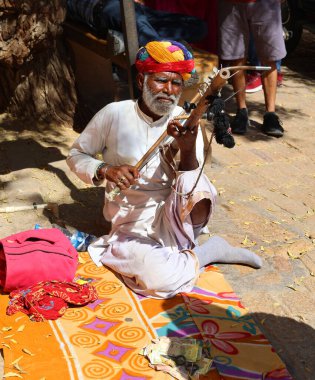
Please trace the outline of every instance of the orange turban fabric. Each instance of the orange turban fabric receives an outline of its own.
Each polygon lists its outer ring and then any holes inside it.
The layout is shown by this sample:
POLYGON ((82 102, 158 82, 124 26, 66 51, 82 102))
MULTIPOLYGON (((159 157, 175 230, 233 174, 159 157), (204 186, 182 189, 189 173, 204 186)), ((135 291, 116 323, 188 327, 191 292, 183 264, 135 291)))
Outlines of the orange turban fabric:
POLYGON ((175 72, 180 73, 184 80, 188 80, 194 71, 194 60, 192 55, 188 49, 182 44, 178 42, 169 40, 171 41, 152 41, 148 43, 138 51, 135 64, 138 71, 144 73, 167 72, 175 72))

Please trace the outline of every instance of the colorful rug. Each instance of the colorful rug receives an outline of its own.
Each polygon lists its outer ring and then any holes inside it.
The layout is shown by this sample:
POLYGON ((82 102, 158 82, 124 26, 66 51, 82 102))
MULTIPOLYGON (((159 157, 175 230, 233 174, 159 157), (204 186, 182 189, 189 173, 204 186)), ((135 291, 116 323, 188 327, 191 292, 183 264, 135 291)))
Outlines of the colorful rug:
POLYGON ((108 380, 127 380, 172 379, 169 375, 155 371, 148 366, 148 361, 138 353, 140 349, 148 344, 152 338, 160 336, 179 337, 191 337, 208 340, 211 344, 211 355, 214 360, 211 370, 203 379, 291 379, 284 365, 255 323, 250 314, 244 307, 222 275, 215 266, 211 266, 201 275, 197 285, 190 294, 183 294, 168 300, 154 300, 138 296, 125 287, 116 275, 104 267, 98 268, 91 261, 87 253, 82 253, 77 276, 91 281, 98 291, 99 299, 88 306, 68 309, 63 317, 55 321, 39 322, 31 322, 28 317, 21 313, 8 317, 5 312, 9 297, 0 295, 1 316, 0 327, 0 340, 4 355, 5 362, 4 366, 5 378, 22 378, 28 380, 108 380))

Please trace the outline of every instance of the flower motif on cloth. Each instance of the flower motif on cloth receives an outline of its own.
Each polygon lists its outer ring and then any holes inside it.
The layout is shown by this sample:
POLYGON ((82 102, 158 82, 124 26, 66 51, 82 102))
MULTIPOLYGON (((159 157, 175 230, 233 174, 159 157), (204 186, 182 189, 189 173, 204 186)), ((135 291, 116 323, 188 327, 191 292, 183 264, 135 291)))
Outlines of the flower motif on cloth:
POLYGON ((212 303, 212 301, 210 300, 205 300, 193 298, 189 297, 184 294, 182 294, 183 297, 185 301, 186 306, 191 310, 199 314, 209 314, 209 308, 206 307, 212 303))
POLYGON ((216 347, 219 350, 229 355, 235 355, 238 353, 238 349, 229 342, 232 341, 240 341, 251 336, 251 334, 246 332, 225 332, 219 333, 219 326, 215 321, 207 320, 202 323, 202 331, 203 329, 205 339, 210 341, 212 345, 216 347))

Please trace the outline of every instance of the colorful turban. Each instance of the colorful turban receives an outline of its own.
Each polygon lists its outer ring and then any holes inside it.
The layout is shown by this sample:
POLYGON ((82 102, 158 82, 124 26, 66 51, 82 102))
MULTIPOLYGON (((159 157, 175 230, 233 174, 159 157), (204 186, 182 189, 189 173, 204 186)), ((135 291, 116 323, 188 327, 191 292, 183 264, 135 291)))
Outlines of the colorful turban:
POLYGON ((152 41, 148 43, 138 51, 136 59, 136 67, 139 72, 144 73, 169 72, 175 72, 180 73, 184 80, 188 80, 194 71, 194 60, 192 55, 184 45, 178 42, 169 40, 171 41, 152 41))

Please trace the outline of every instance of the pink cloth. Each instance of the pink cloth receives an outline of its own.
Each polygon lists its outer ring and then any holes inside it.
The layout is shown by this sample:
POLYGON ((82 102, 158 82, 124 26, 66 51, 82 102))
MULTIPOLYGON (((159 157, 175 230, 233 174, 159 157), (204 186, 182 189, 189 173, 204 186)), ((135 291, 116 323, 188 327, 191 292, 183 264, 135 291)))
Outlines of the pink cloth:
POLYGON ((49 281, 53 280, 64 281, 72 281, 74 277, 78 262, 78 256, 77 252, 68 239, 60 230, 52 228, 53 229, 44 229, 24 231, 14 235, 9 236, 0 240, 0 285, 7 292, 17 289, 27 288, 41 281, 49 281))

